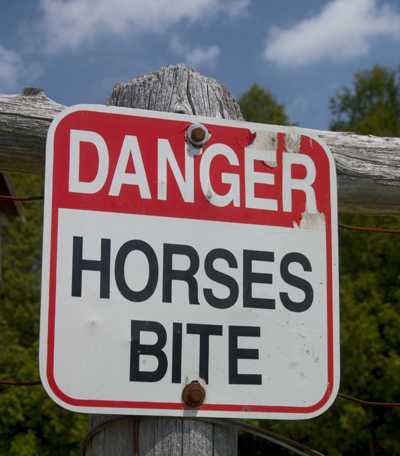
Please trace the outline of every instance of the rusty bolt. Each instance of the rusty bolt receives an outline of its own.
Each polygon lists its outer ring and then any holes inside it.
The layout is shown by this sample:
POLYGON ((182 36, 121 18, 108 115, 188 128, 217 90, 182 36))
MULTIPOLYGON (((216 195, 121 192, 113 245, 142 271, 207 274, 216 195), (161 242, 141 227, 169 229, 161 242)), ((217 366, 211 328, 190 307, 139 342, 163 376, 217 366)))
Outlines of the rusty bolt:
POLYGON ((192 124, 187 130, 187 138, 190 143, 194 146, 198 148, 202 147, 209 139, 210 138, 210 134, 208 130, 204 125, 198 123, 196 124, 192 124))
POLYGON ((191 408, 196 408, 201 405, 204 401, 206 392, 203 386, 197 381, 193 381, 185 386, 182 392, 182 399, 185 404, 186 405, 191 408))
POLYGON ((206 134, 205 130, 199 127, 195 127, 191 132, 191 138, 194 142, 198 143, 203 141, 206 136, 206 134))

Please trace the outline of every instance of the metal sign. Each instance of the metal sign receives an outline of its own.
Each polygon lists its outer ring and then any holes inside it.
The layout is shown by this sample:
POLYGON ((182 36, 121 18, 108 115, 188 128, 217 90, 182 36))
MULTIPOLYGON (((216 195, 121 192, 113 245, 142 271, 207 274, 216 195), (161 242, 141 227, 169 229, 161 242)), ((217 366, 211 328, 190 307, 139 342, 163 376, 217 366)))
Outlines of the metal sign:
POLYGON ((41 380, 48 393, 58 404, 72 411, 98 413, 296 419, 316 416, 326 410, 335 399, 339 380, 339 322, 338 309, 336 181, 334 161, 326 146, 301 129, 110 107, 82 105, 67 109, 52 122, 47 139, 40 353, 41 380))

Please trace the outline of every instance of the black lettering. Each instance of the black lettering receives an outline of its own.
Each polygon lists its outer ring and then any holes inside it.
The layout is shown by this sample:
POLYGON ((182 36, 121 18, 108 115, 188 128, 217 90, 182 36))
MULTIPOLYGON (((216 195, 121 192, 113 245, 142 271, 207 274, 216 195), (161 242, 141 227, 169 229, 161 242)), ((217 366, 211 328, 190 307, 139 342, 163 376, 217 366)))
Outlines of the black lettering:
POLYGON ((164 244, 163 255, 163 302, 172 302, 172 282, 175 280, 186 282, 188 286, 189 302, 191 304, 199 304, 198 297, 198 286, 196 278, 194 276, 197 272, 199 268, 199 256, 195 249, 189 245, 171 244, 164 244), (179 270, 173 269, 173 255, 185 255, 190 261, 190 265, 188 269, 184 270, 179 270))
POLYGON ((308 281, 289 272, 289 267, 291 263, 297 263, 301 265, 306 272, 311 272, 312 268, 310 262, 307 257, 300 253, 294 252, 285 255, 281 261, 280 268, 281 276, 286 283, 303 291, 305 295, 303 301, 298 302, 292 301, 287 292, 280 292, 280 298, 283 305, 289 310, 293 312, 304 312, 312 305, 314 294, 312 286, 308 281))
POLYGON ((187 324, 187 334, 198 334, 200 337, 199 362, 199 376, 208 384, 209 368, 209 339, 211 335, 217 336, 221 336, 223 333, 223 329, 221 325, 195 324, 187 324))
POLYGON ((206 301, 212 306, 216 308, 223 309, 229 308, 235 304, 237 300, 239 292, 239 288, 237 283, 233 277, 219 271, 214 268, 214 261, 220 258, 225 260, 231 268, 238 268, 237 260, 231 252, 225 249, 212 249, 207 255, 205 259, 205 272, 210 279, 227 287, 231 293, 225 298, 219 298, 214 295, 212 289, 208 288, 203 290, 206 301))
POLYGON ((122 295, 127 299, 133 302, 141 302, 147 300, 154 292, 156 288, 158 279, 158 264, 156 254, 150 245, 143 241, 139 240, 130 240, 122 245, 117 254, 115 262, 115 277, 117 286, 122 295), (128 254, 136 250, 142 252, 146 257, 149 264, 149 277, 146 285, 141 291, 132 290, 127 284, 125 276, 125 264, 128 254))
POLYGON ((262 376, 259 374, 242 374, 238 373, 238 359, 259 359, 259 353, 258 349, 250 349, 238 348, 238 337, 260 337, 260 327, 236 326, 229 326, 229 384, 251 384, 260 385, 262 382, 262 376))
POLYGON ((110 261, 111 239, 101 239, 101 260, 93 260, 83 259, 83 237, 78 236, 74 236, 73 240, 72 278, 72 289, 71 294, 75 297, 81 297, 82 293, 82 273, 84 270, 91 271, 100 271, 100 298, 110 298, 110 261))
POLYGON ((168 364, 167 357, 163 349, 166 343, 167 335, 165 328, 160 323, 152 321, 145 321, 131 320, 131 340, 130 363, 130 381, 145 382, 157 382, 163 378, 167 370, 168 364), (153 371, 140 371, 140 356, 144 355, 154 356, 158 362, 157 368, 153 371), (152 345, 140 344, 140 336, 141 332, 154 332, 157 336, 157 340, 155 344, 152 345))
POLYGON ((243 307, 247 307, 263 309, 275 309, 275 300, 268 298, 257 298, 252 296, 252 284, 255 283, 272 284, 272 274, 268 273, 259 273, 253 272, 252 265, 253 261, 257 261, 274 262, 274 252, 265 251, 243 250, 243 307))
POLYGON ((172 383, 181 383, 181 374, 182 352, 182 323, 173 323, 173 340, 172 345, 173 349, 172 350, 172 383))

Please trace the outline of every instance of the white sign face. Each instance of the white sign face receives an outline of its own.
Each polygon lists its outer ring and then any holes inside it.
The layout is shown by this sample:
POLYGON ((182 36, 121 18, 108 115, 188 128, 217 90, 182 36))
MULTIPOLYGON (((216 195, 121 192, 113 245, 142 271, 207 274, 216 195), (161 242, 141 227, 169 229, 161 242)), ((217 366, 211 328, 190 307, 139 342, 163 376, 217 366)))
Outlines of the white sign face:
POLYGON ((333 158, 325 146, 300 129, 99 106, 83 105, 67 109, 52 122, 47 141, 40 355, 41 380, 49 395, 63 407, 77 412, 183 416, 294 419, 313 417, 325 411, 336 398, 339 380, 339 333, 337 258, 336 178, 333 158), (185 131, 197 121, 206 126, 210 137, 199 150, 188 144, 185 131), (198 406, 188 406, 181 397, 185 386, 196 381, 205 389, 205 400, 198 406))

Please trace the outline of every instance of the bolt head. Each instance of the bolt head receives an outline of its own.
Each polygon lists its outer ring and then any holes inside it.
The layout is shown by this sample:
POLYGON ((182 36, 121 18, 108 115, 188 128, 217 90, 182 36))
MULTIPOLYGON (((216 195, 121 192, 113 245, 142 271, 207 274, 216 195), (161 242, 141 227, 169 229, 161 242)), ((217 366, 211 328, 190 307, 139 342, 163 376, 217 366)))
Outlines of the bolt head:
POLYGON ((203 386, 197 381, 193 381, 185 386, 182 392, 182 400, 188 407, 192 408, 196 408, 200 406, 204 401, 206 392, 203 386))
POLYGON ((203 125, 198 123, 199 124, 192 124, 187 130, 186 137, 187 135, 187 140, 194 146, 199 148, 203 146, 209 139, 210 135, 207 128, 203 125))
POLYGON ((206 134, 205 130, 199 127, 195 128, 191 131, 191 138, 195 143, 203 141, 206 136, 206 134))

